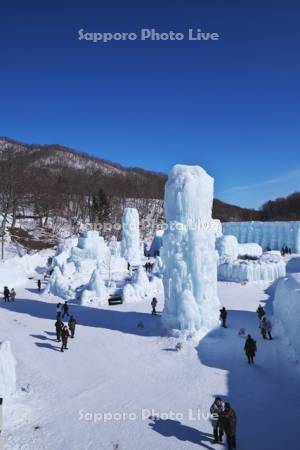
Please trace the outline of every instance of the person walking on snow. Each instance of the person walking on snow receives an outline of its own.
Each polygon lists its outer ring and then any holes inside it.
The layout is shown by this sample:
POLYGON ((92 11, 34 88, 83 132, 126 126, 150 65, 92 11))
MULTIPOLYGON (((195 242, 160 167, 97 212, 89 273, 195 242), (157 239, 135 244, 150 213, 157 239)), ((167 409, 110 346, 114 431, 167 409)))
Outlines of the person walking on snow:
POLYGON ((257 350, 256 343, 251 336, 249 334, 246 340, 244 348, 246 355, 247 356, 249 365, 254 364, 254 358, 257 350))
POLYGON ((74 338, 75 332, 76 323, 76 319, 72 316, 71 316, 68 322, 68 324, 71 334, 71 338, 74 338))
POLYGON ((226 323, 227 315, 227 311, 225 307, 224 306, 221 310, 220 308, 220 319, 222 323, 222 327, 227 328, 226 323))
POLYGON ((154 297, 151 302, 152 310, 152 315, 156 315, 157 314, 156 309, 157 303, 158 303, 156 298, 154 297))
POLYGON ((235 450, 236 448, 236 431, 237 421, 236 414, 229 402, 225 402, 223 417, 224 430, 226 435, 227 440, 227 444, 228 450, 235 450))
POLYGON ((59 320, 61 319, 62 310, 62 306, 61 303, 58 303, 56 306, 56 319, 59 320))
POLYGON ((214 443, 221 442, 222 442, 223 434, 223 425, 222 421, 223 409, 223 404, 220 398, 216 396, 216 398, 210 409, 211 417, 211 421, 213 429, 214 439, 214 443))
POLYGON ((68 349, 67 345, 69 336, 70 336, 69 331, 67 326, 65 325, 62 330, 61 336, 62 340, 61 352, 65 351, 64 350, 64 349, 68 349))
POLYGON ((67 302, 66 300, 63 306, 63 313, 62 317, 64 318, 65 315, 69 317, 69 307, 67 302))
POLYGON ((58 343, 59 342, 61 342, 61 338, 62 332, 64 326, 63 322, 59 319, 55 322, 56 334, 58 343))
POLYGON ((5 286, 4 289, 4 298, 5 302, 9 302, 10 292, 7 286, 5 286))
POLYGON ((256 311, 259 319, 261 322, 262 317, 266 314, 264 308, 260 305, 259 305, 256 311))
POLYGON ((10 293, 10 297, 12 301, 15 301, 16 296, 16 292, 15 292, 14 288, 12 288, 10 293))
POLYGON ((270 321, 264 316, 261 321, 261 326, 260 324, 261 330, 261 334, 262 332, 263 339, 266 339, 267 333, 268 335, 270 340, 272 340, 272 336, 271 333, 272 329, 272 325, 270 321))
POLYGON ((41 290, 41 280, 39 279, 37 283, 39 293, 41 290))

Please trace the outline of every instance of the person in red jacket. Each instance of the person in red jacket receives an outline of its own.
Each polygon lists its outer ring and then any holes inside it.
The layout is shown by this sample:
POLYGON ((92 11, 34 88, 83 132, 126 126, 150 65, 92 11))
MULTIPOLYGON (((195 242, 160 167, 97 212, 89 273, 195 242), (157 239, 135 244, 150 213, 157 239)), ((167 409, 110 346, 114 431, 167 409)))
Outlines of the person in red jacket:
POLYGON ((61 335, 62 341, 61 352, 65 351, 64 350, 64 349, 68 349, 67 345, 69 336, 70 336, 69 331, 67 326, 65 325, 62 330, 61 335))

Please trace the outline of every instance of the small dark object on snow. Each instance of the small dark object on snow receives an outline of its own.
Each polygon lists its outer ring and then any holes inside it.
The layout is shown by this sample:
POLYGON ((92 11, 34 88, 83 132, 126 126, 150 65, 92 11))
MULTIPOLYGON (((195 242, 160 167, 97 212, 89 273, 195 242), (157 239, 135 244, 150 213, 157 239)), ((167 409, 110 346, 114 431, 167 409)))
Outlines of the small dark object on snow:
POLYGON ((142 328, 143 330, 144 326, 143 322, 139 322, 137 325, 138 328, 142 328))
POLYGON ((176 351, 179 351, 183 348, 183 344, 180 342, 178 342, 175 347, 176 351))

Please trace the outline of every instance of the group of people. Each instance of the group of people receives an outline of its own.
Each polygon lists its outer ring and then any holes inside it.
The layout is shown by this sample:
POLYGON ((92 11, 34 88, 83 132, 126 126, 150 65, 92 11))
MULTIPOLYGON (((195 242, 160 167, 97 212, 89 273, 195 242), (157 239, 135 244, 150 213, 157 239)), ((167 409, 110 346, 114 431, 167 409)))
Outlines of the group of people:
POLYGON ((152 271, 152 267, 153 269, 154 264, 149 261, 151 260, 148 260, 145 264, 145 268, 146 272, 151 273, 152 271))
POLYGON ((9 288, 6 286, 5 286, 3 291, 4 299, 5 302, 15 301, 16 296, 16 292, 13 287, 10 291, 9 288))
POLYGON ((232 450, 236 449, 236 431, 237 421, 236 414, 234 410, 228 402, 223 402, 220 397, 216 397, 210 409, 212 426, 213 426, 214 443, 222 442, 224 433, 225 433, 227 441, 228 450, 232 450))
POLYGON ((282 256, 287 255, 285 254, 291 255, 292 251, 290 250, 292 249, 286 246, 283 246, 281 250, 281 254, 282 256))
POLYGON ((259 320, 260 324, 259 325, 263 339, 267 339, 267 335, 271 341, 272 339, 272 334, 271 336, 272 326, 271 321, 267 319, 266 314, 264 309, 260 304, 258 308, 257 311, 256 310, 259 320))
POLYGON ((56 320, 55 325, 57 340, 58 342, 62 342, 61 348, 61 352, 68 349, 67 345, 69 337, 74 338, 75 336, 76 320, 73 315, 69 316, 69 307, 67 301, 63 305, 59 302, 56 306, 56 320), (62 320, 66 316, 69 318, 68 325, 65 325, 62 320))

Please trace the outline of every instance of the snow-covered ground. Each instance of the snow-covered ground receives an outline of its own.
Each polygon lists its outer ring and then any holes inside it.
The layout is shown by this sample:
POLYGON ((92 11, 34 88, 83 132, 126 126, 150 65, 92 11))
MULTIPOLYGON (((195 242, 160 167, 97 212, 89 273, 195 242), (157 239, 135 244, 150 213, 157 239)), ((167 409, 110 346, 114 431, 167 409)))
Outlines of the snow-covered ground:
MULTIPOLYGON (((189 341, 184 343, 181 351, 175 351, 176 339, 165 335, 161 328, 159 316, 151 316, 149 301, 105 307, 101 309, 70 304, 71 312, 78 321, 75 338, 69 342, 69 350, 61 353, 55 338, 55 305, 59 299, 37 291, 37 276, 18 288, 16 303, 1 303, 0 320, 0 342, 9 339, 17 362, 17 392, 12 399, 4 399, 4 430, 5 450, 148 450, 221 449, 225 446, 212 444, 212 427, 206 418, 214 396, 218 395, 231 402, 238 415, 237 445, 240 450, 271 450, 296 449, 298 445, 298 427, 300 411, 300 374, 298 365, 289 355, 285 340, 274 333, 274 341, 263 341, 259 333, 257 317, 255 311, 259 303, 266 307, 268 316, 272 317, 272 302, 274 287, 263 283, 254 284, 218 283, 219 301, 228 308, 228 329, 217 328, 197 342, 189 341), (248 367, 243 350, 244 340, 237 332, 243 327, 257 339, 258 352, 254 367, 248 367), (110 421, 110 413, 126 414, 121 418, 117 415, 110 421)), ((287 264, 287 270, 300 271, 300 259, 295 258, 287 264)), ((158 310, 162 311, 163 303, 159 297, 158 310)))

